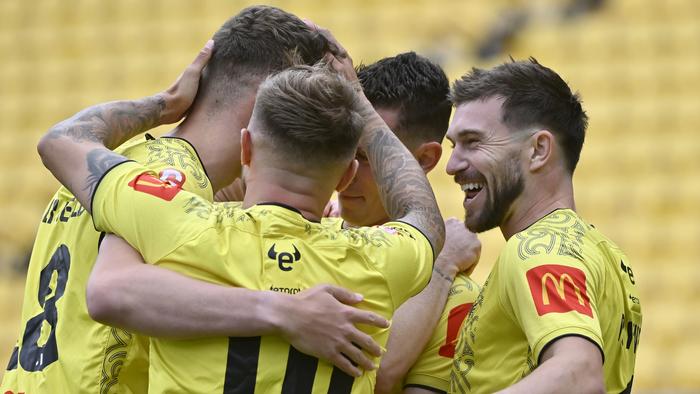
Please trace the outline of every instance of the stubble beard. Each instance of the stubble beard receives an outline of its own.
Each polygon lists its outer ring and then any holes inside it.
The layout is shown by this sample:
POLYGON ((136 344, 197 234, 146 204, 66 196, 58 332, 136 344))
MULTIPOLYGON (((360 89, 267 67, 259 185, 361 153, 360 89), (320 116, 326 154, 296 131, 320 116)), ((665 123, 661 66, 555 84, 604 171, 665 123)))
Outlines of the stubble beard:
POLYGON ((524 181, 517 157, 511 157, 501 168, 497 169, 501 174, 498 179, 503 181, 494 181, 493 193, 489 189, 481 191, 489 193, 485 205, 481 211, 471 216, 467 212, 465 216, 465 224, 469 230, 475 233, 481 233, 500 226, 504 222, 512 204, 515 200, 524 191, 524 181))

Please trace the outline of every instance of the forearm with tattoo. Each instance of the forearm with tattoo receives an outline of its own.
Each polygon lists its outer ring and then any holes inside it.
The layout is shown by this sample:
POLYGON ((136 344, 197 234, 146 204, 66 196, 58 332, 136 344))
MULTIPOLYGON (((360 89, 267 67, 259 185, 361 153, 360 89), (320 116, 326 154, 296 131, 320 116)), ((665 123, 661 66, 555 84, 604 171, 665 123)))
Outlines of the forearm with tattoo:
POLYGON ((38 149, 44 163, 59 181, 68 188, 88 211, 92 211, 90 199, 99 181, 106 172, 115 165, 128 159, 110 151, 136 135, 160 124, 161 115, 165 107, 165 101, 160 94, 142 99, 131 101, 117 101, 97 105, 86 109, 52 127, 40 142, 38 149))
POLYGON ((408 222, 420 229, 429 239, 433 246, 436 257, 442 248, 445 236, 445 227, 432 189, 422 169, 408 150, 374 111, 363 113, 368 120, 360 144, 366 153, 386 211, 389 217, 394 220, 400 220, 408 222))
POLYGON ((138 100, 128 101, 118 101, 99 104, 81 111, 72 117, 57 124, 48 132, 47 137, 52 138, 63 136, 68 137, 77 142, 95 142, 103 145, 111 150, 117 147, 131 138, 158 125, 161 113, 165 108, 165 101, 160 95, 156 95, 138 100))

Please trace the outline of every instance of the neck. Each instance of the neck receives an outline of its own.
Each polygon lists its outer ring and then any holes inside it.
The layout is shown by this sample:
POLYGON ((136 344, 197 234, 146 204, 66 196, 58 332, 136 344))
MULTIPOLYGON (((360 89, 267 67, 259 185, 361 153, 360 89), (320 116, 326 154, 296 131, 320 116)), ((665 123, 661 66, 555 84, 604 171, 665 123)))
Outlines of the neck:
POLYGON ((526 187, 522 194, 513 204, 510 214, 505 221, 500 227, 503 237, 507 240, 515 234, 525 229, 553 211, 559 209, 571 209, 575 211, 575 203, 573 193, 573 186, 571 177, 568 176, 555 183, 538 184, 532 183, 526 187))
POLYGON ((296 173, 289 169, 271 168, 256 169, 254 164, 246 174, 246 192, 242 207, 247 208, 259 203, 270 202, 281 203, 292 207, 300 211, 307 220, 320 221, 325 207, 333 192, 333 187, 328 185, 327 179, 321 180, 296 173))
POLYGON ((254 95, 248 98, 239 100, 232 104, 230 110, 220 109, 215 113, 207 113, 208 106, 204 104, 193 107, 191 112, 184 121, 173 130, 170 135, 185 139, 196 149, 200 157, 212 184, 215 193, 241 176, 240 151, 240 130, 247 126, 254 101, 254 95))

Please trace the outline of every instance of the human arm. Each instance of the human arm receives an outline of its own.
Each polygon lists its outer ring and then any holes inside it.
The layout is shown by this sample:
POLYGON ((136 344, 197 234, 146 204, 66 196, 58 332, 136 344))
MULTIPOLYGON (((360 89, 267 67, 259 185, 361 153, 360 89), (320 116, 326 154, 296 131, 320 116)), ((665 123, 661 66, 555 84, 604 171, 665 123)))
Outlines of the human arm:
POLYGON ((377 384, 374 393, 391 393, 392 389, 399 385, 425 348, 433 333, 443 312, 450 289, 457 274, 471 269, 479 261, 481 244, 476 235, 466 229, 463 222, 452 217, 446 221, 446 235, 445 246, 435 262, 431 279, 427 287, 400 306, 392 318, 392 327, 387 345, 387 351, 381 362, 377 375, 377 384))
POLYGON ((365 122, 358 147, 367 153, 368 160, 378 187, 380 197, 390 220, 406 222, 418 229, 427 237, 432 246, 435 258, 442 248, 445 237, 445 226, 433 192, 423 170, 410 152, 391 130, 373 107, 362 91, 351 59, 347 52, 329 32, 307 21, 310 27, 316 30, 327 38, 333 53, 326 54, 328 61, 338 72, 356 86, 357 96, 356 109, 362 116, 365 122))
POLYGON ((44 164, 62 184, 68 188, 88 212, 93 212, 90 199, 98 182, 108 170, 127 159, 110 151, 137 134, 157 126, 176 122, 183 117, 196 95, 201 72, 211 56, 214 42, 210 40, 193 61, 171 87, 164 91, 155 95, 137 100, 115 101, 92 106, 53 126, 40 141, 37 148, 44 164))
POLYGON ((382 349, 371 337, 356 328, 356 323, 388 328, 388 321, 376 314, 349 306, 362 301, 361 296, 339 287, 322 285, 305 290, 293 296, 270 291, 258 291, 218 285, 193 279, 170 270, 144 263, 141 255, 122 239, 108 234, 102 242, 96 264, 89 279, 87 290, 88 311, 93 319, 102 323, 153 336, 183 338, 210 336, 240 336, 279 335, 302 352, 328 360, 349 374, 356 375, 359 371, 343 354, 365 370, 373 369, 373 363, 362 350, 378 358, 382 349))
POLYGON ((573 387, 577 393, 606 393, 602 359, 599 347, 587 339, 576 336, 567 336, 556 340, 549 344, 542 354, 539 366, 526 377, 514 385, 501 391, 504 394, 533 393, 554 393, 571 392, 573 387))

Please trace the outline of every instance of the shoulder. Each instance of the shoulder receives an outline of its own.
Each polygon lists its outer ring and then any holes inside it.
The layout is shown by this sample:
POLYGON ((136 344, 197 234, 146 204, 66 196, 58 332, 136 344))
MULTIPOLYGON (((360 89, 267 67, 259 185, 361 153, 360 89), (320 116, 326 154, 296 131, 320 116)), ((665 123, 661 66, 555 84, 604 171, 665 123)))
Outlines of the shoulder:
POLYGON ((504 252, 507 258, 522 261, 545 256, 555 256, 572 258, 583 262, 583 248, 586 243, 590 227, 570 209, 555 211, 544 217, 526 229, 516 234, 508 240, 504 252))

